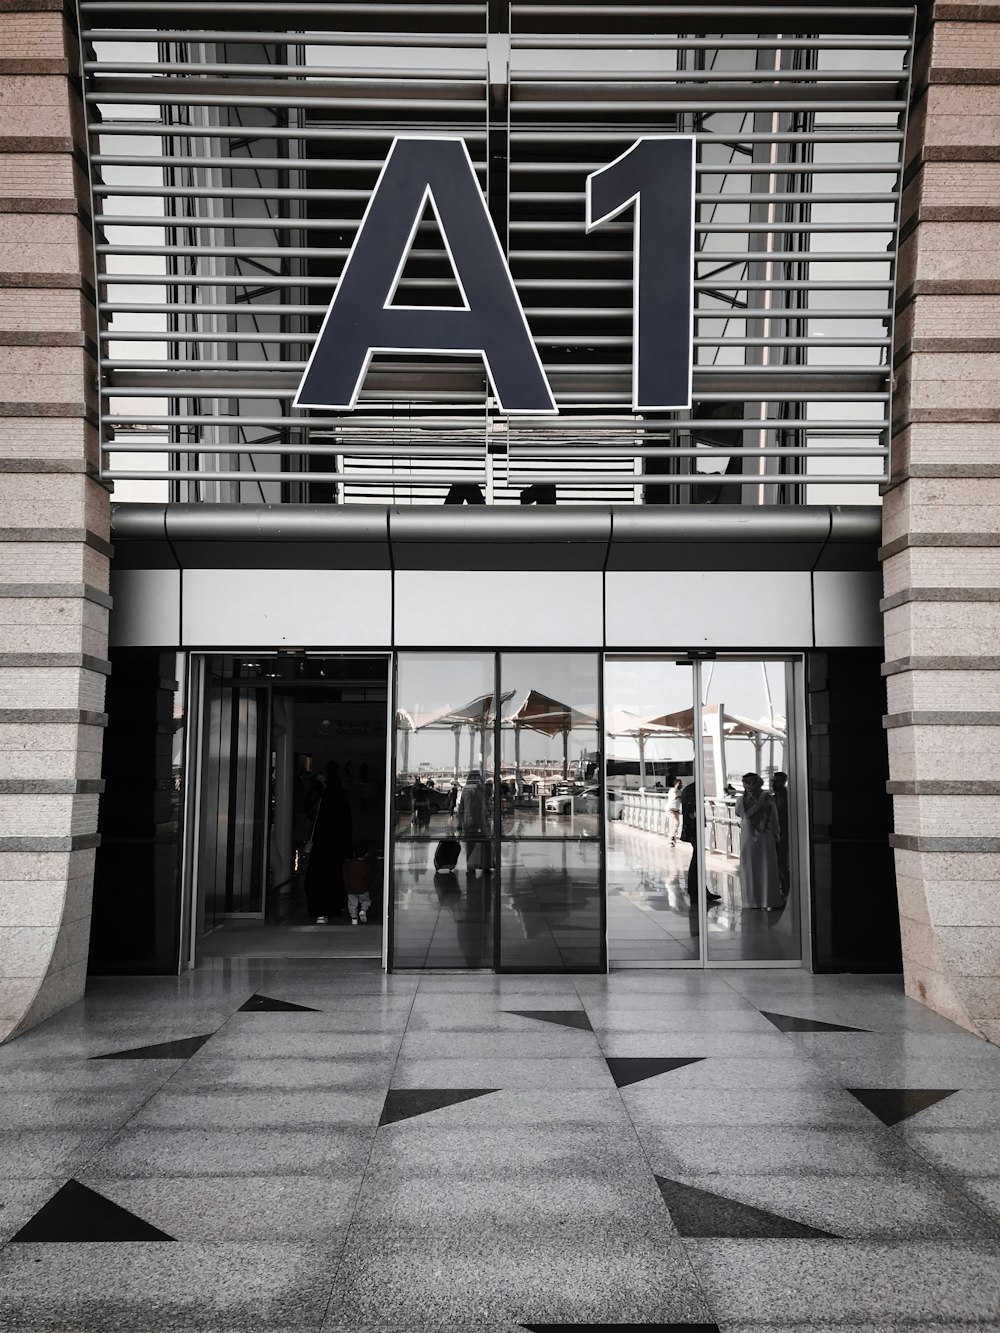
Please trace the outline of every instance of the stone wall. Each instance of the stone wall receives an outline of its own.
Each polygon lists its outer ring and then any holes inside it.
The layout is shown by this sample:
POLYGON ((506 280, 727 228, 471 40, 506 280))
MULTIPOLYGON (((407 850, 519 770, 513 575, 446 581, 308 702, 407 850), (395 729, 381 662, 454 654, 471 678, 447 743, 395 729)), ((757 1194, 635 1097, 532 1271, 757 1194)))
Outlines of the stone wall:
POLYGON ((83 995, 88 948, 107 660, 109 497, 98 476, 96 335, 84 116, 79 80, 79 48, 74 16, 59 0, 0 0, 0 1041, 34 1024, 83 995))
POLYGON ((976 4, 928 3, 917 58, 907 149, 899 272, 892 480, 884 498, 885 633, 890 769, 895 811, 895 852, 907 992, 970 1030, 1000 1043, 1000 0, 976 4))

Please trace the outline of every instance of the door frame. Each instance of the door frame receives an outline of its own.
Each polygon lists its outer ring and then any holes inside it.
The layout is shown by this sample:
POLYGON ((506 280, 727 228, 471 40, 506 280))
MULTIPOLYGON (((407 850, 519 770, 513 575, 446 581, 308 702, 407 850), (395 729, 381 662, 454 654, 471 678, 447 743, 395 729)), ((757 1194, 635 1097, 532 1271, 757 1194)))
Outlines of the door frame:
MULTIPOLYGON (((806 733, 805 658, 803 652, 760 651, 633 651, 617 649, 602 653, 602 724, 608 713, 606 661, 623 657, 691 665, 693 725, 693 769, 699 809, 693 855, 699 856, 698 895, 698 958, 666 961, 651 960, 611 962, 607 938, 605 948, 609 971, 646 970, 811 970, 811 898, 810 859, 808 855, 808 749, 806 733), (788 730, 788 758, 794 766, 795 858, 791 868, 797 885, 800 958, 790 960, 714 960, 709 957, 707 886, 704 804, 705 776, 703 737, 702 671, 706 662, 740 662, 781 662, 785 664, 786 717, 788 730)), ((605 817, 603 846, 605 873, 608 863, 610 823, 605 817)), ((604 771, 601 778, 606 791, 607 777, 604 771)))
MULTIPOLYGON (((181 917, 181 945, 180 972, 197 968, 197 943, 208 932, 201 929, 205 895, 199 879, 204 757, 206 744, 205 699, 208 680, 206 661, 215 656, 275 660, 289 655, 276 648, 262 649, 229 647, 187 651, 187 688, 186 709, 184 827, 180 905, 181 917)), ((384 647, 367 650, 308 648, 300 654, 307 658, 381 659, 386 663, 386 804, 384 813, 383 866, 386 882, 383 886, 382 970, 386 970, 387 957, 391 786, 391 761, 394 719, 394 652, 384 647)), ((262 843, 263 872, 262 913, 230 913, 234 919, 260 919, 266 915, 270 842, 270 822, 268 818, 262 843)), ((272 693, 276 682, 269 679, 256 682, 256 688, 267 688, 268 764, 271 756, 272 693)), ((251 683, 233 680, 233 687, 251 683)))

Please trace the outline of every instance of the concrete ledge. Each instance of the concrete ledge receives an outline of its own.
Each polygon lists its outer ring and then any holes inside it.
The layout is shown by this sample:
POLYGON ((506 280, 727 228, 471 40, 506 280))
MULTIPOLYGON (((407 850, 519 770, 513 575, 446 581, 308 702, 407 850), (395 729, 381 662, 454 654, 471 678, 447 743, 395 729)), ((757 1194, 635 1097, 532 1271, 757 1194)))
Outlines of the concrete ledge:
POLYGON ((912 656, 899 658, 883 663, 881 670, 882 676, 890 676, 907 672, 926 671, 1000 671, 1000 657, 993 656, 957 657, 912 656))
POLYGON ((25 583, 21 584, 0 584, 0 598, 81 598, 111 609, 113 605, 113 600, 110 595, 86 584, 64 583, 25 583))
POLYGON ((56 795, 101 794, 105 791, 104 779, 43 779, 26 778, 24 779, 0 779, 0 794, 11 795, 56 795))
POLYGON ((993 726, 1000 727, 1000 712, 932 711, 920 711, 886 715, 883 719, 883 727, 887 729, 915 726, 993 726))
POLYGON ((39 668, 78 667, 104 675, 111 675, 111 664, 108 660, 85 653, 55 653, 0 653, 0 668, 19 668, 30 667, 39 668))
POLYGON ((914 602, 1000 602, 1000 588, 958 587, 915 587, 903 589, 880 600, 879 604, 880 610, 884 612, 899 606, 914 602))
POLYGON ((90 710, 68 709, 52 708, 54 709, 0 709, 0 724, 25 724, 30 723, 47 724, 72 723, 87 726, 106 727, 108 722, 108 713, 90 710))
POLYGON ((925 852, 990 853, 1000 852, 1000 837, 940 837, 917 835, 894 834, 889 835, 889 843, 894 849, 925 852))
POLYGON ((979 795, 1000 795, 1000 781, 954 780, 915 780, 911 781, 890 781, 886 783, 887 794, 904 796, 979 795))
POLYGON ((64 837, 0 837, 0 852, 70 852, 99 847, 101 839, 98 833, 64 837))

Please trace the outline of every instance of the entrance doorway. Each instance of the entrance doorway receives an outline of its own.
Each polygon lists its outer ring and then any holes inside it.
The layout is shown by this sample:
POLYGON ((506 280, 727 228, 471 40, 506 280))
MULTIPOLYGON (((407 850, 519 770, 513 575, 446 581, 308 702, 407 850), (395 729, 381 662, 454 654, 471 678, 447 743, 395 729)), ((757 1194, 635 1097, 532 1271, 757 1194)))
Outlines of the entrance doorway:
POLYGON ((605 658, 605 732, 608 821, 608 953, 610 966, 799 966, 802 959, 802 885, 803 766, 798 753, 801 668, 796 658, 687 658, 619 655, 605 658))
POLYGON ((301 654, 245 656, 218 655, 202 657, 201 760, 196 798, 198 810, 190 962, 229 956, 382 957, 385 870, 388 656, 316 656, 301 654), (354 850, 364 857, 372 902, 365 923, 354 927, 346 910, 343 862, 354 850))

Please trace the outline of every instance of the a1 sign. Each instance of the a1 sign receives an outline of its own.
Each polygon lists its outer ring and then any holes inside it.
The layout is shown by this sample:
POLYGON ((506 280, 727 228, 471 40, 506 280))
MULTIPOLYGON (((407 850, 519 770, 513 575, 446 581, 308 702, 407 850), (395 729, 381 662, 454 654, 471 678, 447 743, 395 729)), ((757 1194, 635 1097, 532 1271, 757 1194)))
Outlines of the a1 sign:
MULTIPOLYGON (((346 410, 354 406, 374 351, 482 357, 501 413, 557 414, 557 408, 463 138, 400 136, 394 140, 373 191, 294 400, 295 407, 346 410), (394 305, 394 296, 426 205, 435 213, 462 300, 461 307, 394 305)), ((689 136, 642 137, 611 164, 586 177, 586 221, 588 233, 634 205, 633 362, 633 407, 637 412, 690 408, 693 316, 694 140, 689 136)))

